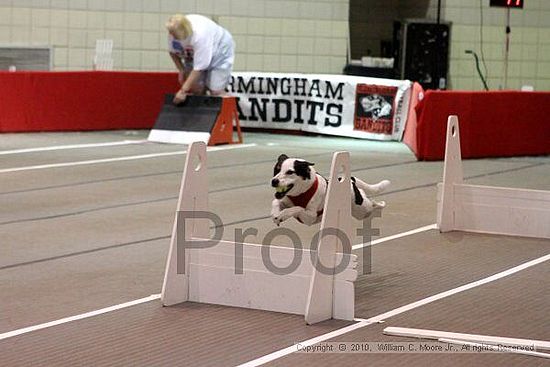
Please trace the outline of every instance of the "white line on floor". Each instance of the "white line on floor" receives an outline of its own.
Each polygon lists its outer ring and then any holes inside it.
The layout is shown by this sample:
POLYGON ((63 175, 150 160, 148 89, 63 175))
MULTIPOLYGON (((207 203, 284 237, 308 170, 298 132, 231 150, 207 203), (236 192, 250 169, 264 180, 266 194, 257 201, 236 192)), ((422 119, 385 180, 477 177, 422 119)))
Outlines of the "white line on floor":
POLYGON ((504 271, 468 284, 443 292, 395 309, 379 315, 357 323, 308 340, 304 341, 240 365, 237 367, 256 367, 283 357, 298 351, 298 346, 310 346, 315 344, 350 332, 384 320, 411 310, 430 303, 473 288, 495 281, 546 261, 550 260, 550 254, 541 257, 504 271))
MULTIPOLYGON (((3 169, 0 169, 0 174, 5 173, 19 172, 24 171, 45 169, 77 166, 97 164, 124 161, 144 159, 185 154, 188 152, 186 151, 178 151, 174 152, 157 153, 140 155, 101 159, 71 162, 39 165, 19 167, 3 169)), ((229 145, 221 147, 209 147, 206 151, 218 151, 235 149, 246 148, 256 146, 256 144, 240 144, 236 145, 229 145)))
POLYGON ((359 244, 352 246, 352 249, 355 250, 365 247, 370 246, 393 240, 412 235, 431 230, 438 228, 436 224, 432 224, 425 226, 421 227, 411 230, 386 237, 371 241, 370 243, 359 244))
POLYGON ((87 148, 116 146, 136 144, 142 144, 147 142, 147 140, 123 140, 125 141, 120 141, 99 143, 79 144, 42 147, 31 148, 12 150, 0 151, 0 155, 5 155, 27 153, 49 151, 62 150, 87 148))
MULTIPOLYGON (((284 357, 297 351, 297 345, 304 346, 310 346, 318 343, 322 341, 328 340, 375 323, 381 323, 386 319, 424 305, 505 277, 520 271, 544 262, 550 260, 550 254, 544 256, 525 263, 515 267, 471 283, 452 289, 398 308, 368 319, 355 319, 356 323, 320 336, 304 341, 238 366, 239 367, 246 367, 259 366, 268 362, 284 357)), ((1 340, 66 323, 107 313, 113 311, 160 299, 160 294, 156 294, 148 297, 113 306, 94 311, 41 324, 11 331, 0 335, 1 340)))
POLYGON ((24 328, 1 334, 0 335, 0 340, 9 338, 54 326, 95 316, 137 305, 155 300, 160 299, 160 294, 156 294, 148 297, 101 309, 82 314, 61 319, 37 325, 24 328))
POLYGON ((308 340, 296 343, 296 344, 280 350, 264 356, 249 362, 242 364, 236 367, 248 367, 259 366, 272 361, 288 355, 298 351, 298 348, 302 349, 303 348, 314 345, 323 341, 334 338, 353 331, 374 323, 366 320, 333 331, 308 340))
MULTIPOLYGON (((158 299, 161 295, 154 295, 149 297, 106 308, 105 309, 89 312, 84 314, 66 318, 63 319, 21 329, 2 334, 0 334, 0 340, 30 332, 76 320, 101 314, 111 311, 126 307, 158 299)), ((402 235, 418 230, 418 229, 379 239, 380 242, 384 242, 392 238, 398 238, 402 235)), ((368 322, 368 320, 355 318, 354 321, 359 322, 368 322)), ((420 227, 425 228, 430 226, 420 227)), ((210 149, 217 149, 215 147, 210 149)))

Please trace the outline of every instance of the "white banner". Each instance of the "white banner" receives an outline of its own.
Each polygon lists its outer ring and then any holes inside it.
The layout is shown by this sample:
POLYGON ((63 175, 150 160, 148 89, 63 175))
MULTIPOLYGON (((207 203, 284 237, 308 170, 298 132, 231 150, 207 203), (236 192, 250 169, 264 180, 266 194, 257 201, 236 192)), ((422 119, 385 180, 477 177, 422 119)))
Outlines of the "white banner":
POLYGON ((409 109, 410 96, 412 83, 407 80, 397 80, 338 75, 291 74, 244 72, 234 72, 228 87, 229 92, 238 98, 239 115, 241 126, 275 129, 299 130, 316 133, 379 140, 401 140, 402 138, 409 109))

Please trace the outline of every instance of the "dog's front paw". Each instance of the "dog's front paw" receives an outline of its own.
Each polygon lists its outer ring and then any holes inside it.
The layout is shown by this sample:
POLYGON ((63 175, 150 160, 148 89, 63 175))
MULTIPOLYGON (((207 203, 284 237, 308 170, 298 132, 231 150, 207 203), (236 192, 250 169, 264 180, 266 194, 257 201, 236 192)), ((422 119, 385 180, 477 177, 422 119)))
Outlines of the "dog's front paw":
POLYGON ((284 210, 283 210, 279 213, 277 215, 273 216, 273 220, 276 225, 279 226, 283 221, 287 220, 292 217, 293 217, 293 210, 286 209, 284 210))
POLYGON ((278 226, 280 226, 280 225, 283 221, 287 219, 288 218, 283 218, 285 217, 280 215, 272 218, 274 223, 278 226))
POLYGON ((373 201, 373 207, 376 208, 384 208, 386 206, 386 202, 384 201, 374 201, 373 199, 372 203, 373 201))

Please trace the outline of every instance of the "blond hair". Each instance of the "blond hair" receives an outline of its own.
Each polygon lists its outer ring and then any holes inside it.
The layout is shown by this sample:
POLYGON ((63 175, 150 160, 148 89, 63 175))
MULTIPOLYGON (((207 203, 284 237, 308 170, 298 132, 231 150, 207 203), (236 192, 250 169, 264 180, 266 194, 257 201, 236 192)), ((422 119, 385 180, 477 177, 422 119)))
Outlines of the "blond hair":
POLYGON ((181 40, 185 39, 193 34, 192 26, 190 22, 184 15, 180 14, 175 14, 170 17, 165 25, 167 30, 176 38, 181 40))

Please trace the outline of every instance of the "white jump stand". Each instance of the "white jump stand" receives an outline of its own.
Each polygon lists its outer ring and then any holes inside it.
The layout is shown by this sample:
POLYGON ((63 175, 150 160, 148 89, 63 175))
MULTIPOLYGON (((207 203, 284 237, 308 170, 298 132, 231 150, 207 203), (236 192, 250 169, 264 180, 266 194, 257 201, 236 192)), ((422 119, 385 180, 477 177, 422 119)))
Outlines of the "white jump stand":
POLYGON ((446 146, 443 181, 438 187, 438 199, 437 222, 441 233, 455 230, 506 235, 542 238, 550 238, 550 191, 485 186, 464 184, 461 158, 458 116, 449 116, 447 127, 446 146))
MULTIPOLYGON (((268 269, 262 256, 263 245, 225 241, 218 241, 214 246, 181 250, 183 235, 186 243, 193 240, 201 241, 210 238, 208 220, 185 219, 185 226, 177 223, 178 215, 174 224, 161 298, 164 306, 168 306, 187 301, 224 305, 304 315, 306 323, 311 324, 333 318, 350 320, 354 318, 354 282, 357 277, 357 256, 350 253, 337 253, 338 239, 331 233, 338 229, 343 236, 352 239, 349 152, 334 153, 320 233, 330 233, 320 239, 318 251, 277 246, 268 246, 271 262, 282 267, 300 259, 296 270, 290 274, 278 275, 268 269), (347 264, 343 270, 335 274, 320 270, 314 265, 319 261, 327 268, 334 268, 334 264, 347 264), (243 261, 242 273, 237 274, 235 260, 243 261), (184 264, 185 274, 178 274, 178 258, 180 266, 184 264), (240 255, 236 255, 235 247, 241 248, 240 255), (177 229, 185 228, 185 235, 177 229)), ((177 211, 208 211, 208 194, 206 146, 203 142, 195 142, 189 148, 177 207, 177 211)))

